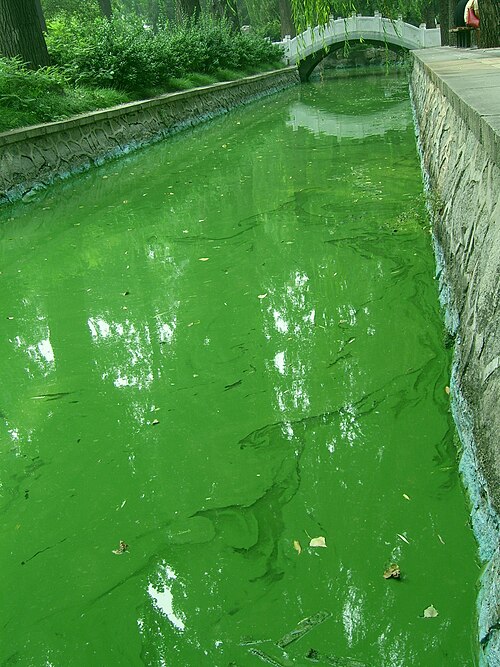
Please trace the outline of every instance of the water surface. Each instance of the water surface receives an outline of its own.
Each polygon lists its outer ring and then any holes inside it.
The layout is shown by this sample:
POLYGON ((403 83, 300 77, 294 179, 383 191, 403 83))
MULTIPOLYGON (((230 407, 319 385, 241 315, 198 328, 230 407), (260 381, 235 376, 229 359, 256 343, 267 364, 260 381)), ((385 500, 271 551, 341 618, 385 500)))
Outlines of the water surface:
POLYGON ((478 572, 466 501, 457 472, 455 437, 446 390, 450 359, 445 347, 411 113, 404 79, 378 77, 306 85, 233 112, 223 118, 53 187, 34 201, 2 209, 0 214, 2 386, 0 392, 0 578, 0 664, 62 667, 100 665, 232 666, 317 664, 376 667, 435 667, 476 664, 474 599, 478 572), (391 562, 400 565, 402 580, 382 578, 391 562), (440 614, 434 618, 422 617, 431 604, 440 614), (327 548, 308 545, 323 536, 327 548))

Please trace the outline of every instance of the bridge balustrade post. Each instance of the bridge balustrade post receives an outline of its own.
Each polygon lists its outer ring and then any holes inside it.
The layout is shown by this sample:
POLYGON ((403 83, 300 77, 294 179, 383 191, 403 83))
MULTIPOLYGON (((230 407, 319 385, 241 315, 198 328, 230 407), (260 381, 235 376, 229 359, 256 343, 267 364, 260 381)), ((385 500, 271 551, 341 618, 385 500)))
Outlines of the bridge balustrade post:
POLYGON ((425 48, 426 46, 426 25, 427 24, 423 23, 419 25, 419 36, 420 48, 425 48))

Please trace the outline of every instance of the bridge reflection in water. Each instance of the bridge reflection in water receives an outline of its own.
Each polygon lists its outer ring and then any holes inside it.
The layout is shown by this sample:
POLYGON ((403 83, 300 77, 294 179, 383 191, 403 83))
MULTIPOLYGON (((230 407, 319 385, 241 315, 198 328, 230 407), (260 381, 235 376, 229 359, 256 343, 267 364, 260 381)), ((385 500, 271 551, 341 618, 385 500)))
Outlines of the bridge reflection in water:
POLYGON ((339 140, 343 138, 358 139, 374 136, 383 136, 390 130, 401 131, 406 130, 412 121, 407 102, 401 102, 387 109, 371 113, 364 116, 339 114, 329 112, 298 102, 290 106, 290 114, 287 125, 295 131, 302 127, 317 136, 321 135, 336 136, 339 140))

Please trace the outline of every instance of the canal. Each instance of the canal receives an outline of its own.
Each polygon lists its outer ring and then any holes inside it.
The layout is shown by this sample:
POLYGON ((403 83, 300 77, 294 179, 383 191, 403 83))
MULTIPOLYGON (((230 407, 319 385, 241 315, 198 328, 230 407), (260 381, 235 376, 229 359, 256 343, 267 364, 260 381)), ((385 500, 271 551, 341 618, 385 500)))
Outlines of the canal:
POLYGON ((450 355, 440 313, 432 249, 406 79, 392 76, 311 83, 261 101, 53 187, 30 202, 3 208, 0 213, 1 363, 0 420, 0 664, 39 667, 142 665, 229 667, 331 665, 339 667, 436 667, 477 664, 475 605, 478 565, 466 499, 457 470, 457 443, 449 405, 450 355), (397 565, 402 576, 388 578, 391 565, 397 565))

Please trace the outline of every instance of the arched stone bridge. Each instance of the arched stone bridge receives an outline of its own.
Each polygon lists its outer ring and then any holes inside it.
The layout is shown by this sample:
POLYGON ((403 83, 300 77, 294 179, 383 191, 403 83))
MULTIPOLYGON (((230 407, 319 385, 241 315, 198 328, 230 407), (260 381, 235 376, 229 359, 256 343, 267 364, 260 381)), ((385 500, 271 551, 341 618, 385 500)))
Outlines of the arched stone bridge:
POLYGON ((394 20, 382 17, 379 13, 372 17, 354 16, 347 18, 332 19, 326 26, 311 28, 292 39, 286 37, 280 44, 284 49, 284 58, 288 65, 297 64, 301 79, 305 82, 320 61, 331 51, 341 47, 347 41, 362 41, 374 44, 386 46, 394 50, 409 50, 436 47, 441 45, 439 28, 427 29, 424 24, 419 27, 409 24, 400 19, 394 20))

